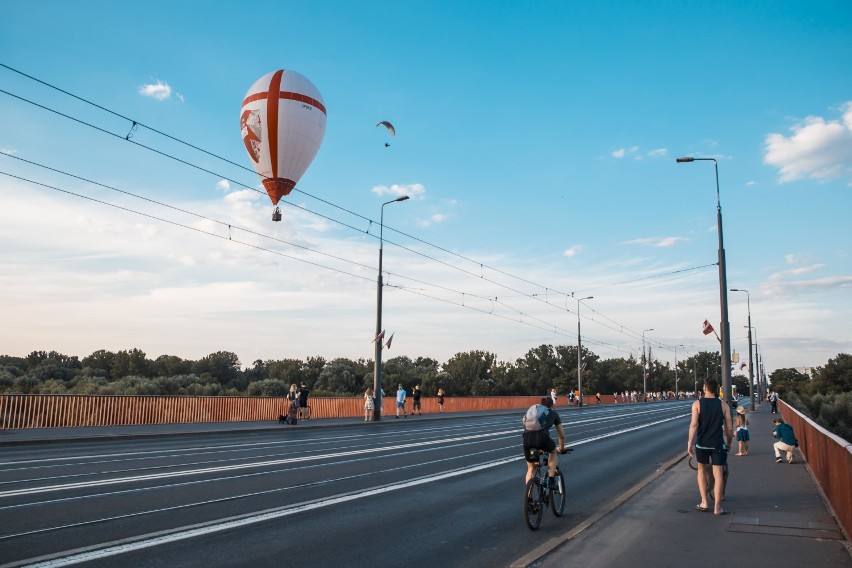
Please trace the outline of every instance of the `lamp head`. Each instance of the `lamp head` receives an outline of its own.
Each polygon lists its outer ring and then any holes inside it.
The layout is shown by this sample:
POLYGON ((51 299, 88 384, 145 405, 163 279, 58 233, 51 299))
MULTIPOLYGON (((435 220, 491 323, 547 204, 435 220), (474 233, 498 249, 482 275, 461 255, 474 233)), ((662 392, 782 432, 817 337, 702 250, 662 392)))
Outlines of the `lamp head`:
POLYGON ((394 200, 396 202, 407 200, 410 198, 408 195, 404 195, 399 197, 394 200))
POLYGON ((695 158, 691 157, 680 157, 676 158, 676 163, 686 163, 693 162, 695 158))

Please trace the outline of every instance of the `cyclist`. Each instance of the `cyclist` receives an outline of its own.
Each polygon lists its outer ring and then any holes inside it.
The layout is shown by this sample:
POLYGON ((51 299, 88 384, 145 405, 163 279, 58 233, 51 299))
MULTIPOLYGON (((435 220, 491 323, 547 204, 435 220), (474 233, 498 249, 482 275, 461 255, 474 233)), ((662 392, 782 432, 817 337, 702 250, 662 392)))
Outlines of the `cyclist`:
POLYGON ((561 420, 557 412, 552 409, 553 401, 551 397, 542 397, 541 404, 544 408, 544 422, 539 430, 529 430, 525 427, 523 437, 524 455, 527 462, 527 471, 525 483, 532 479, 535 473, 535 466, 538 461, 537 450, 542 450, 549 453, 548 468, 549 483, 551 488, 556 488, 555 474, 558 463, 558 456, 557 451, 564 454, 565 448, 565 435, 561 420), (551 427, 556 427, 558 438, 558 446, 551 438, 549 432, 551 427))

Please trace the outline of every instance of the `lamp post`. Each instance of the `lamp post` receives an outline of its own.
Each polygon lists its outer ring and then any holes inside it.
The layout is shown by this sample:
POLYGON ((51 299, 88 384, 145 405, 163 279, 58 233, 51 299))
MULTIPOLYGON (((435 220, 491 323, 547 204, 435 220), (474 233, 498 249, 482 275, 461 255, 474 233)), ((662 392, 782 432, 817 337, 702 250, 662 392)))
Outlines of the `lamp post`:
POLYGON ((374 387, 375 402, 374 407, 374 420, 377 421, 381 420, 382 412, 382 363, 381 359, 383 344, 383 338, 378 338, 382 331, 382 290, 383 286, 382 269, 383 241, 383 210, 385 205, 396 202, 407 200, 410 197, 406 195, 383 203, 381 207, 380 224, 380 241, 378 271, 377 288, 377 310, 375 340, 374 387))
POLYGON ((675 358, 675 363, 674 367, 675 373, 675 400, 679 400, 678 391, 678 378, 677 355, 677 348, 679 347, 683 348, 685 346, 681 344, 674 346, 675 358))
POLYGON ((756 328, 752 328, 754 335, 755 361, 756 367, 757 398, 757 404, 760 405, 764 401, 766 391, 765 389, 765 385, 762 380, 760 372, 760 360, 761 354, 759 348, 756 328))
POLYGON ((751 329, 750 302, 750 295, 748 290, 743 289, 731 288, 730 292, 743 292, 747 294, 748 322, 749 361, 749 390, 751 411, 753 411, 755 407, 753 382, 754 378, 753 367, 752 332, 751 329))
POLYGON ((654 330, 653 328, 649 328, 642 331, 642 363, 643 385, 643 402, 647 402, 647 382, 646 384, 647 374, 646 369, 647 361, 645 351, 645 332, 654 330))
POLYGON ((678 157, 676 163, 689 163, 695 161, 712 161, 714 164, 716 180, 717 206, 718 257, 721 319, 721 349, 722 399, 729 403, 731 395, 731 371, 730 348, 730 333, 728 313, 725 252, 723 242, 723 231, 718 172, 718 164, 715 158, 678 157))
POLYGON ((577 327, 578 331, 577 334, 578 338, 577 342, 578 358, 577 368, 578 378, 578 390, 579 396, 578 405, 583 406, 582 374, 581 351, 581 335, 580 312, 580 302, 583 300, 593 299, 593 296, 589 296, 584 298, 577 298, 577 327))

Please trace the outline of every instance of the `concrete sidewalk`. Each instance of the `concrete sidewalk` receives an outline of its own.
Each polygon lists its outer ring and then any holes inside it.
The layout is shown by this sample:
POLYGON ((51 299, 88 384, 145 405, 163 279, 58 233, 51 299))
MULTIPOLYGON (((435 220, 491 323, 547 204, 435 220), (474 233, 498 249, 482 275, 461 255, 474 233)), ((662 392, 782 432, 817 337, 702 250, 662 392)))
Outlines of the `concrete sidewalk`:
MULTIPOLYGON (((772 414, 767 403, 749 414, 750 456, 729 455, 729 478, 724 506, 728 514, 716 517, 711 513, 694 509, 700 501, 696 477, 685 456, 655 477, 631 498, 616 506, 598 521, 581 532, 571 531, 563 537, 564 544, 542 557, 515 564, 547 568, 562 568, 566 566, 651 568, 670 567, 716 567, 722 563, 739 562, 752 568, 788 566, 831 567, 852 567, 849 543, 824 503, 815 482, 797 449, 794 464, 774 463, 772 414)), ((565 513, 570 517, 570 499, 565 513)), ((552 516, 544 522, 558 522, 552 516)), ((684 455, 687 434, 684 428, 684 455)))

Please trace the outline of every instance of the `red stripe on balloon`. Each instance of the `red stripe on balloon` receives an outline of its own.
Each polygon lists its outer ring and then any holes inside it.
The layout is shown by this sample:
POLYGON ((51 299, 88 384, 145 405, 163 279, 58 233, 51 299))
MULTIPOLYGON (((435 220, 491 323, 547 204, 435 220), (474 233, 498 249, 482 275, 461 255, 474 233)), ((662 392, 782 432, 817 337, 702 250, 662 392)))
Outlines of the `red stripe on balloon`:
MULTIPOLYGON (((325 114, 328 115, 323 103, 317 100, 300 93, 279 91, 279 99, 292 100, 307 103, 317 108, 325 114)), ((269 93, 265 92, 256 93, 246 98, 243 102, 243 106, 251 102, 267 99, 269 93)))
MULTIPOLYGON (((279 98, 274 96, 267 97, 267 131, 269 138, 269 146, 270 160, 272 168, 272 178, 278 178, 278 148, 278 120, 279 98)), ((273 93, 280 92, 280 85, 283 74, 283 70, 279 70, 274 73, 269 86, 269 93, 273 93)))

